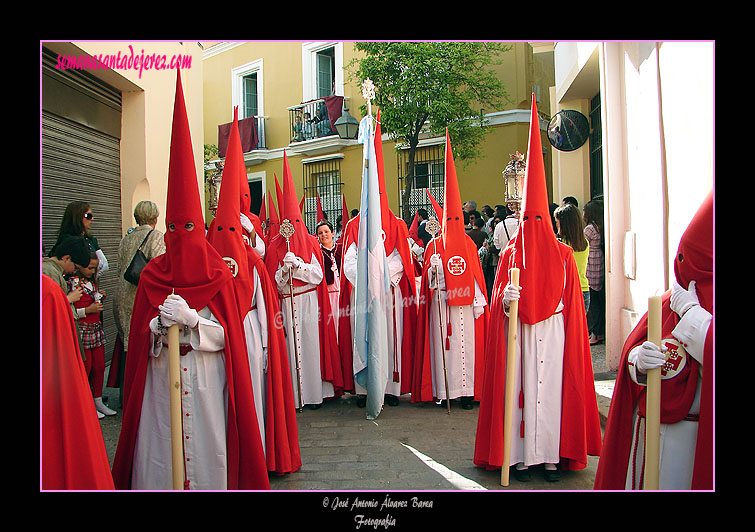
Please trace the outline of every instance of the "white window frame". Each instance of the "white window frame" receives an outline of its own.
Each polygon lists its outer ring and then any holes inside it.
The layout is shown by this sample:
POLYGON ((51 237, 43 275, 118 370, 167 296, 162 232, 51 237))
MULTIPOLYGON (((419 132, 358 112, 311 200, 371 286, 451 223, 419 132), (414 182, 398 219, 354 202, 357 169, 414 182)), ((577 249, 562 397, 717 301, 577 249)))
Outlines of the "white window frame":
POLYGON ((264 116, 264 92, 263 59, 261 58, 237 67, 233 68, 231 72, 232 80, 231 79, 232 91, 232 106, 239 106, 239 120, 249 117, 243 116, 244 106, 242 106, 243 93, 243 78, 248 75, 255 73, 257 74, 257 96, 258 100, 257 105, 257 109, 258 116, 264 116))
POLYGON ((335 89, 336 95, 344 96, 343 49, 343 42, 304 42, 302 46, 302 102, 306 102, 317 98, 317 79, 316 75, 317 71, 316 56, 317 52, 334 46, 335 66, 335 89))

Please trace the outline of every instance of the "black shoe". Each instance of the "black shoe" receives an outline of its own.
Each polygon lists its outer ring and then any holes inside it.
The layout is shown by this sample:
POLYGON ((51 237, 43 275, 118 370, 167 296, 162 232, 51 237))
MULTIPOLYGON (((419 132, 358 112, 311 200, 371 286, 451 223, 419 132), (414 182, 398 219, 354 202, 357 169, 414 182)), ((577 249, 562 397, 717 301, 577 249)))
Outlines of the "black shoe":
POLYGON ((385 403, 389 405, 390 406, 398 406, 399 404, 399 399, 396 395, 386 394, 384 398, 385 403))
POLYGON ((461 408, 465 410, 472 410, 473 408, 473 398, 471 397, 466 396, 460 398, 461 408))
POLYGON ((517 469, 515 465, 513 468, 515 479, 520 482, 529 482, 531 479, 531 474, 528 468, 523 470, 517 469))
POLYGON ((440 401, 436 402, 437 405, 443 408, 447 408, 447 400, 438 400, 440 401))
POLYGON ((558 469, 554 470, 544 469, 544 476, 546 481, 551 482, 558 482, 560 479, 560 473, 558 469))
POLYGON ((356 404, 358 408, 365 408, 366 406, 366 396, 361 395, 357 397, 357 399, 356 404))
POLYGON ((322 403, 318 404, 306 404, 305 407, 311 410, 316 410, 321 408, 322 407, 322 403))

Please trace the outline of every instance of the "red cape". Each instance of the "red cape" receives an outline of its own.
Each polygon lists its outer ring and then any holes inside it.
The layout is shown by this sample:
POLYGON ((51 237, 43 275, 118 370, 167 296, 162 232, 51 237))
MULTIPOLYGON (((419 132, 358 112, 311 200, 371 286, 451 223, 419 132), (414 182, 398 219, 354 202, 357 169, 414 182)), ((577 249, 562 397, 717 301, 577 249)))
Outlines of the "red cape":
POLYGON ((278 293, 270 279, 261 257, 248 246, 249 266, 257 271, 266 308, 268 333, 266 387, 266 450, 267 470, 279 473, 290 473, 300 469, 302 464, 298 439, 298 434, 293 391, 283 330, 276 321, 279 313, 278 293))
MULTIPOLYGON (((417 355, 414 360, 412 391, 411 402, 433 401, 437 399, 432 392, 432 373, 430 343, 430 309, 433 298, 437 298, 436 290, 429 288, 428 279, 428 271, 430 267, 430 257, 435 253, 434 242, 444 264, 446 260, 442 237, 438 236, 429 242, 425 249, 423 264, 421 290, 419 303, 417 338, 416 336, 417 355)), ((485 364, 485 346, 488 333, 489 313, 489 307, 485 306, 484 314, 475 320, 475 355, 474 400, 481 400, 482 396, 485 364)), ((483 294, 486 294, 486 286, 480 262, 478 258, 476 246, 469 236, 465 235, 467 248, 467 263, 472 270, 473 275, 483 294)))
MULTIPOLYGON (((400 390, 402 394, 411 392, 413 360, 415 349, 415 335, 417 320, 416 302, 417 298, 412 257, 409 247, 407 229, 404 223, 392 224, 395 234, 386 236, 386 242, 390 241, 396 243, 404 266, 404 274, 398 284, 404 301, 403 310, 403 327, 404 333, 402 337, 401 382, 400 390)), ((340 287, 338 320, 339 318, 338 343, 345 391, 355 392, 353 368, 352 334, 350 318, 351 312, 351 293, 353 286, 342 273, 340 287)), ((343 232, 343 252, 344 256, 352 243, 358 243, 359 214, 349 220, 343 232)), ((386 250, 387 255, 393 251, 386 250)))
MULTIPOLYGON (((269 482, 255 409, 243 330, 233 286, 233 277, 217 252, 208 244, 208 255, 215 255, 213 261, 215 276, 210 290, 176 288, 176 293, 186 299, 190 307, 200 311, 206 305, 223 327, 225 335, 225 363, 228 395, 227 448, 228 489, 256 490, 269 489, 269 482)), ((125 372, 122 428, 113 466, 113 478, 117 489, 130 489, 132 464, 148 368, 151 337, 148 322, 159 313, 158 307, 172 291, 162 283, 159 275, 168 254, 164 254, 151 260, 142 272, 134 303, 128 353, 125 372)))
MULTIPOLYGON (((558 243, 566 270, 566 282, 563 293, 565 334, 560 443, 561 468, 565 470, 578 470, 587 467, 587 455, 598 456, 601 451, 601 432, 593 379, 592 365, 582 293, 572 250, 566 245, 558 243)), ((503 310, 503 292, 508 280, 507 264, 514 245, 509 245, 502 255, 496 275, 492 295, 489 333, 487 340, 485 362, 485 377, 478 421, 474 457, 474 464, 489 469, 500 469, 503 461, 503 424, 506 358, 505 332, 508 327, 508 320, 503 310)))
POLYGON ((59 285, 44 273, 41 277, 41 440, 41 484, 43 490, 113 490, 114 486, 104 441, 80 353, 77 334, 68 300, 59 285))
MULTIPOLYGON (((594 487, 599 490, 624 490, 631 449, 634 410, 637 405, 644 411, 645 388, 632 381, 627 368, 627 358, 630 351, 647 340, 647 312, 626 339, 624 346, 605 430, 603 454, 599 462, 594 487)), ((661 380, 661 423, 674 423, 684 419, 690 408, 695 396, 700 366, 695 359, 688 355, 686 367, 674 378, 661 380)), ((692 484, 692 489, 712 489, 712 395, 710 386, 705 386, 706 376, 704 371, 696 455, 692 484)), ((671 290, 662 296, 662 338, 669 338, 680 317, 669 307, 671 290)), ((712 346, 713 326, 711 323, 705 343, 703 365, 704 370, 712 363, 712 346)))
MULTIPOLYGON (((323 281, 317 286, 318 302, 320 310, 319 317, 319 332, 322 379, 333 384, 336 396, 342 394, 343 388, 343 381, 339 359, 338 342, 327 288, 323 272, 323 281)), ((264 262, 271 280, 275 279, 275 272, 282 263, 282 259, 286 252, 286 241, 282 235, 278 234, 270 239, 264 262)), ((323 260, 319 242, 316 238, 307 234, 309 245, 304 249, 309 256, 300 258, 309 262, 313 252, 324 272, 323 260)), ((279 300, 279 305, 291 303, 283 300, 276 287, 275 293, 279 300)), ((294 286, 301 284, 298 279, 294 279, 294 286)))

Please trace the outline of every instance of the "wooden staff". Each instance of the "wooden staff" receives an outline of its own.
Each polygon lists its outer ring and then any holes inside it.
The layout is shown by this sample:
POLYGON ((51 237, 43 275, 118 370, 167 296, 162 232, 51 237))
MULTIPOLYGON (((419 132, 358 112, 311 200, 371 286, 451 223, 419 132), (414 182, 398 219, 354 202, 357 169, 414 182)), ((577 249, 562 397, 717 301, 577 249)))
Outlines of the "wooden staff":
MULTIPOLYGON (((501 470, 501 486, 509 486, 509 476, 511 449, 514 394, 516 365, 516 351, 518 332, 517 322, 518 318, 518 300, 513 300, 509 306, 509 322, 506 353, 506 378, 505 387, 503 433, 503 460, 501 470)), ((518 287, 520 270, 515 267, 510 269, 511 284, 518 287)))
MULTIPOLYGON (((660 406, 661 384, 661 367, 649 370, 647 374, 645 436, 645 465, 643 489, 648 490, 659 490, 660 440, 660 406)), ((661 296, 653 296, 648 299, 648 340, 661 348, 661 296)))
MULTIPOLYGON (((443 368, 447 408, 447 412, 450 416, 450 398, 447 372, 445 343, 443 337, 445 329, 443 323, 441 298, 439 282, 439 276, 437 267, 435 267, 436 282, 438 283, 436 291, 438 303, 438 310, 440 330, 440 337, 442 353, 443 368)), ((438 254, 435 240, 435 235, 441 230, 441 225, 435 217, 431 217, 426 224, 425 230, 431 235, 434 249, 434 254, 438 254)))
MULTIPOLYGON (((169 352, 169 388, 170 410, 173 489, 178 490, 183 489, 184 477, 183 444, 181 394, 179 328, 178 324, 173 324, 168 328, 167 337, 169 352)), ((176 298, 173 293, 168 298, 176 298)))
MULTIPOLYGON (((296 367, 299 402, 298 411, 303 411, 301 372, 300 359, 296 331, 295 308, 293 286, 293 272, 289 272, 289 291, 292 320, 293 342, 294 346, 296 367)), ((279 232, 286 239, 287 251, 290 251, 290 247, 289 238, 294 235, 295 230, 290 220, 286 219, 281 222, 279 232)))

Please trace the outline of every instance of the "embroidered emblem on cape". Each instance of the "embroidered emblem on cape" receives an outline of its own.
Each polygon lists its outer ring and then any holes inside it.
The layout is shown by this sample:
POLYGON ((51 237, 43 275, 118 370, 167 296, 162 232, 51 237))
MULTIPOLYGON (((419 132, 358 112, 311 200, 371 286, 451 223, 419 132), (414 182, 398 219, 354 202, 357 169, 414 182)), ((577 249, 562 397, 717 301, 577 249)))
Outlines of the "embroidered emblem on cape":
POLYGON ((465 259, 458 255, 457 255, 450 258, 447 262, 447 269, 450 274, 455 275, 459 275, 463 274, 466 270, 467 265, 465 259))
POLYGON ((237 262, 231 257, 223 257, 223 259, 229 268, 234 278, 235 277, 236 277, 238 273, 239 269, 237 262))
POLYGON ((666 360, 664 364, 661 368, 661 379, 670 379, 676 376, 684 369, 687 359, 686 351, 682 345, 675 338, 666 338, 662 340, 662 346, 668 349, 666 356, 666 360))

